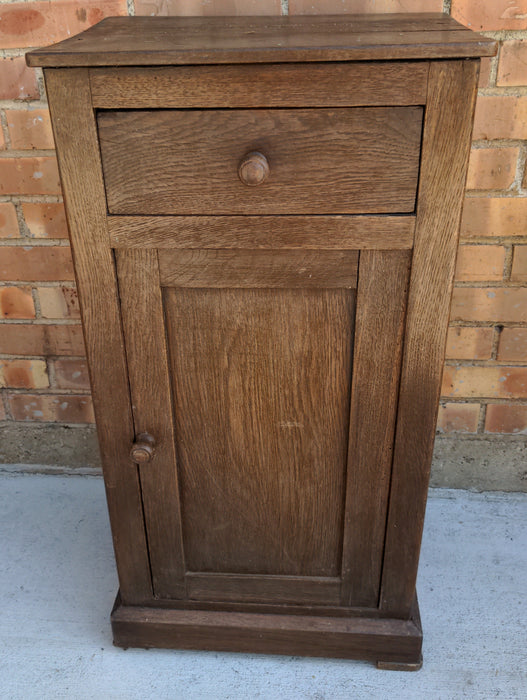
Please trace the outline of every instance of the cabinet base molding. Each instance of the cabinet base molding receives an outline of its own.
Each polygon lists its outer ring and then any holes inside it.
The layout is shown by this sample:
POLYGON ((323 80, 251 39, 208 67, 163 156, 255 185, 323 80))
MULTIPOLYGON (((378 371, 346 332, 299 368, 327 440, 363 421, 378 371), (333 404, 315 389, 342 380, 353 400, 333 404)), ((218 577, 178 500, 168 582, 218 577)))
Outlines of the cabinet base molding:
POLYGON ((111 616, 114 644, 120 647, 166 648, 327 657, 374 661, 380 669, 418 670, 421 663, 422 632, 417 600, 410 619, 350 617, 327 617, 319 614, 303 615, 270 614, 200 610, 184 610, 124 605, 118 593, 111 616))

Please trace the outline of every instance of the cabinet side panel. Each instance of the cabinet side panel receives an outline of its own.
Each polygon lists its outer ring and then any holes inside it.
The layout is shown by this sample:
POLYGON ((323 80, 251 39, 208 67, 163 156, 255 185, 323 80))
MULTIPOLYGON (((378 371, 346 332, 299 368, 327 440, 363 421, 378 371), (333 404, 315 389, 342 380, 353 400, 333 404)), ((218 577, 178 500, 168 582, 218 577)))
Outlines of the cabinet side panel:
POLYGON ((165 301, 176 419, 176 433, 181 480, 183 530, 187 568, 192 571, 312 576, 336 576, 340 575, 344 487, 355 292, 349 289, 165 289, 165 301))
POLYGON ((130 447, 133 441, 133 428, 130 405, 126 364, 119 312, 117 286, 107 227, 105 197, 94 116, 89 89, 88 71, 84 69, 45 70, 46 87, 49 100, 75 267, 97 426, 122 599, 130 603, 146 601, 152 597, 151 578, 145 537, 139 481, 136 467, 129 459, 130 447))
POLYGON ((410 285, 391 491, 381 594, 381 608, 388 615, 408 617, 413 602, 435 430, 457 247, 458 232, 467 170, 479 65, 479 60, 431 63, 425 121, 415 239, 410 285))
POLYGON ((345 526, 342 575, 342 604, 376 607, 378 603, 386 521, 386 517, 393 453, 393 442, 398 395, 402 344, 411 251, 361 251, 360 255, 351 403, 345 526))

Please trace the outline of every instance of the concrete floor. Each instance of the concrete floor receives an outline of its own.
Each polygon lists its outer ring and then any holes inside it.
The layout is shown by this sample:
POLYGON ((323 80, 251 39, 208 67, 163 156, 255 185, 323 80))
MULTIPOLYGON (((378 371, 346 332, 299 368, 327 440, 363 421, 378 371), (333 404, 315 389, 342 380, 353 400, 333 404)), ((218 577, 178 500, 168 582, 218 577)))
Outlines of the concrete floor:
POLYGON ((201 652, 150 650, 122 650, 112 647, 109 616, 117 586, 102 480, 98 478, 0 474, 0 699, 134 700, 261 699, 405 699, 447 700, 527 697, 527 600, 527 494, 476 494, 464 491, 433 491, 429 500, 418 587, 425 638, 423 669, 417 673, 380 671, 366 662, 201 652))

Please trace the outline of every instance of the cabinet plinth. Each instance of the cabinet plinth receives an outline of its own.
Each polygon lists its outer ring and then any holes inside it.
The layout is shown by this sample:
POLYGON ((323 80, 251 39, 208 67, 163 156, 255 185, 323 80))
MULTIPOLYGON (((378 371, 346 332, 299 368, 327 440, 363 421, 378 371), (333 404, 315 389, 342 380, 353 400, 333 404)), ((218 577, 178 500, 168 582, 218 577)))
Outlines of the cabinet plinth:
POLYGON ((296 654, 372 660, 381 668, 416 669, 420 666, 422 634, 415 588, 480 57, 495 54, 495 42, 470 32, 446 16, 409 14, 356 17, 110 18, 72 39, 27 54, 28 64, 44 67, 76 273, 120 587, 111 618, 116 645, 296 654))

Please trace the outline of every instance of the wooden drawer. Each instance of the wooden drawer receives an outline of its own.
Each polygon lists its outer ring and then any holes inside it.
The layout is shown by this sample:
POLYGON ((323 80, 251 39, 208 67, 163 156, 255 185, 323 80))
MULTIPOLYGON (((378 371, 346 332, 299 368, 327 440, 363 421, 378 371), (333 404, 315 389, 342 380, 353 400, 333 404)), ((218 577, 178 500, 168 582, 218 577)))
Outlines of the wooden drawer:
POLYGON ((110 214, 176 214, 180 215, 265 214, 405 213, 414 211, 418 177, 423 108, 418 106, 320 109, 154 110, 100 111, 97 118, 108 206, 110 214), (239 174, 240 164, 251 151, 261 153, 259 165, 269 168, 267 179, 256 186, 247 186, 239 174))

